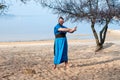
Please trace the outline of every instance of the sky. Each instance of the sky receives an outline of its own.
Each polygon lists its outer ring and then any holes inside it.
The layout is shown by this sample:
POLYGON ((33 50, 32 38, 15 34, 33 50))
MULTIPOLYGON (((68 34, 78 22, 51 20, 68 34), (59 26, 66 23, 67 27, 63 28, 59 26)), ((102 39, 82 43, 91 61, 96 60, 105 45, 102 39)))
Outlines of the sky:
POLYGON ((46 37, 47 33, 46 35, 47 32, 51 34, 53 38, 52 30, 53 32, 53 26, 55 26, 57 22, 57 16, 52 14, 48 9, 45 9, 40 6, 40 4, 37 4, 33 2, 29 2, 28 4, 24 4, 18 1, 16 3, 16 1, 14 2, 13 1, 9 2, 10 5, 8 11, 7 10, 6 15, 0 17, 1 26, 0 27, 0 36, 2 36, 2 38, 0 38, 0 41, 9 40, 7 41, 16 40, 23 40, 40 39, 44 38, 44 34, 46 37))
MULTIPOLYGON (((57 23, 58 19, 58 16, 52 13, 52 11, 46 8, 42 8, 41 5, 34 2, 30 2, 26 4, 24 4, 18 1, 13 2, 12 0, 10 1, 12 2, 9 2, 10 5, 8 10, 4 16, 0 16, 0 20, 1 24, 0 29, 0 41, 6 41, 23 40, 33 40, 46 39, 50 38, 48 39, 53 39, 54 37, 54 33, 53 31, 54 27, 58 22, 57 23)), ((64 25, 70 28, 75 26, 79 24, 77 23, 65 22, 65 24, 64 25)))
MULTIPOLYGON (((11 2, 8 2, 9 4, 10 5, 8 10, 4 16, 0 16, 0 20, 1 24, 0 29, 0 41, 10 41, 33 40, 49 39, 53 39, 54 37, 53 31, 54 27, 58 22, 57 23, 58 16, 54 14, 53 14, 51 10, 47 8, 42 8, 40 4, 34 2, 30 2, 26 4, 19 2, 19 0, 8 0, 11 2)), ((91 25, 86 22, 74 23, 67 21, 69 22, 65 22, 64 25, 70 28, 75 27, 73 26, 78 26, 78 30, 73 34, 92 34, 92 32, 90 26, 91 25)), ((109 28, 114 29, 120 29, 118 26, 119 25, 113 25, 113 24, 109 26, 111 27, 109 28)), ((101 27, 97 27, 98 31, 100 28, 101 27)))

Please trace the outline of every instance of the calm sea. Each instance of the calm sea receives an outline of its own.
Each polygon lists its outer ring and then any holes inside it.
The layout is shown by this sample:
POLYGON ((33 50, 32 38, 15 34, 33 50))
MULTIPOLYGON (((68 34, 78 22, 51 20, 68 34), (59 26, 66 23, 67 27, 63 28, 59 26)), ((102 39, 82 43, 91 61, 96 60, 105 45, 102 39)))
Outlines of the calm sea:
MULTIPOLYGON (((0 41, 23 41, 40 40, 49 40, 54 39, 54 35, 53 31, 54 27, 57 23, 57 18, 52 17, 44 18, 45 15, 40 15, 32 16, 30 15, 26 16, 22 15, 18 16, 12 15, 9 15, 5 16, 0 16, 0 41)), ((70 22, 66 22, 64 25, 71 28, 71 27, 78 26, 78 28, 76 32, 72 34, 70 34, 68 33, 67 35, 69 39, 90 39, 94 38, 90 27, 90 24, 85 22, 75 23, 70 22)), ((109 27, 109 29, 120 29, 120 25, 110 24, 109 27)), ((97 31, 101 30, 101 27, 99 26, 95 28, 97 29, 97 31)))

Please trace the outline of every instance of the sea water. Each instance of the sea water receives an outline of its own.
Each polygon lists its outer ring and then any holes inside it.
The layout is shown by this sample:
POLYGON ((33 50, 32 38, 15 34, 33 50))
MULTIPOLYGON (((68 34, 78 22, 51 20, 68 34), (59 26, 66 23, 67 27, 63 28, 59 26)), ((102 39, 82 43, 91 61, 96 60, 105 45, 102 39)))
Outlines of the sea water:
MULTIPOLYGON (((56 16, 44 15, 3 15, 5 16, 0 16, 0 41, 23 41, 40 40, 49 40, 54 39, 54 27, 57 23, 58 25, 57 18, 56 16)), ((75 23, 68 21, 69 22, 65 22, 64 25, 69 28, 71 28, 77 26, 77 30, 76 32, 72 34, 68 33, 67 34, 68 39, 92 39, 94 38, 90 25, 90 23, 86 22, 79 22, 75 23)), ((109 29, 120 29, 120 26, 115 24, 110 24, 109 27, 109 29)), ((97 31, 98 33, 102 28, 102 26, 97 26, 95 27, 97 31)))

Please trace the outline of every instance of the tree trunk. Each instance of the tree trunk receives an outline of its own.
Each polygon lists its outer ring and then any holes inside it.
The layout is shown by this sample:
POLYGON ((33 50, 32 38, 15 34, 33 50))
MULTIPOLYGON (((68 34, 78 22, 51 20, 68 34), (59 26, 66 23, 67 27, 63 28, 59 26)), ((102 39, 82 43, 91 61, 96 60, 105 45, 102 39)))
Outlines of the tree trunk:
POLYGON ((106 23, 102 30, 100 32, 100 45, 102 50, 102 48, 106 38, 107 28, 108 30, 108 25, 110 21, 111 20, 106 20, 106 23))
POLYGON ((108 29, 108 25, 110 21, 111 20, 106 20, 106 23, 102 30, 100 32, 100 38, 98 38, 98 35, 94 27, 95 23, 93 22, 92 21, 91 27, 96 41, 96 45, 97 44, 95 52, 96 52, 102 49, 103 47, 104 42, 105 42, 107 30, 108 29), (100 39, 100 40, 99 41, 99 39, 100 39))
POLYGON ((105 41, 107 31, 108 27, 108 24, 106 24, 100 32, 100 44, 103 45, 105 41))
POLYGON ((100 44, 99 40, 98 35, 94 27, 95 23, 93 21, 91 24, 91 28, 95 38, 97 46, 95 52, 100 50, 102 47, 100 44))

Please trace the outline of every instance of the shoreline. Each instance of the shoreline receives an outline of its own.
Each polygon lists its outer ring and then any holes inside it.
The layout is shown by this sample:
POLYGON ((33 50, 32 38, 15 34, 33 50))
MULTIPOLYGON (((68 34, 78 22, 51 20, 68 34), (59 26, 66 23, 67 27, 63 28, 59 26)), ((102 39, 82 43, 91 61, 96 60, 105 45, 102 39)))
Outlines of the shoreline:
MULTIPOLYGON (((8 45, 12 44, 10 45, 15 44, 39 44, 50 43, 54 43, 54 37, 53 39, 49 39, 35 40, 23 40, 19 41, 21 40, 15 41, 0 41, 0 45, 4 45, 7 44, 5 45, 10 44, 8 45)), ((88 36, 87 37, 92 35, 90 34, 68 34, 67 37, 69 43, 82 42, 80 43, 86 42, 84 43, 88 42, 91 43, 89 42, 95 43, 95 39, 94 36, 91 36, 94 38, 89 38, 91 39, 87 38, 87 39, 81 38, 79 37, 84 37, 88 36)), ((119 42, 120 40, 120 36, 119 38, 120 34, 120 30, 114 30, 108 29, 108 31, 106 35, 106 39, 105 42, 113 42, 111 41, 115 42, 119 42)))
MULTIPOLYGON (((52 48, 54 44, 54 40, 45 40, 43 41, 36 41, 22 42, 0 42, 0 48, 5 47, 18 47, 16 46, 22 47, 26 47, 39 46, 52 46, 52 48)), ((94 46, 95 48, 96 44, 95 40, 68 40, 68 44, 69 46, 73 46, 75 45, 78 46, 76 45, 80 46, 78 45, 85 46, 94 46)), ((112 43, 113 44, 120 45, 120 40, 113 40, 115 41, 111 40, 113 41, 107 41, 107 39, 103 45, 104 46, 106 44, 111 44, 112 43)))

